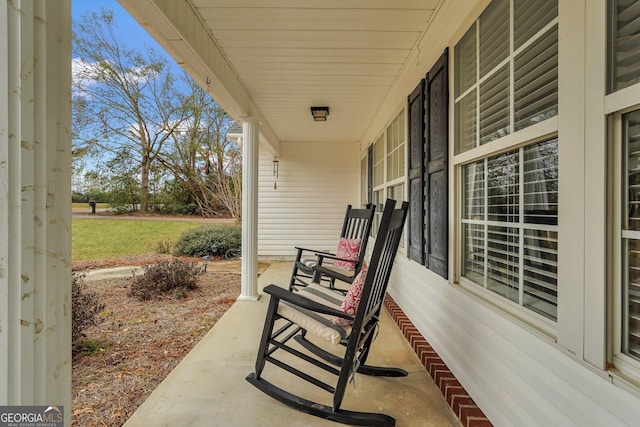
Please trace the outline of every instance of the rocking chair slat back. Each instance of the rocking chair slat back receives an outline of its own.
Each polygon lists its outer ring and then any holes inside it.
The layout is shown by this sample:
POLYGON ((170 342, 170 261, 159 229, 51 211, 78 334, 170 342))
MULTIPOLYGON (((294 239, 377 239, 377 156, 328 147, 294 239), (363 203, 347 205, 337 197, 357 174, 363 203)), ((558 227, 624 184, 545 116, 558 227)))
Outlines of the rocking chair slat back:
MULTIPOLYGON (((401 209, 394 209, 395 201, 388 200, 383 211, 382 220, 379 228, 363 288, 360 302, 358 306, 346 352, 358 360, 358 365, 364 363, 368 354, 368 349, 374 336, 374 330, 378 325, 379 314, 382 307, 395 258, 402 234, 408 208, 408 202, 403 202, 401 209), (366 351, 356 354, 358 349, 365 347, 366 351)), ((341 377, 339 382, 347 381, 341 377)))
POLYGON ((331 276, 332 272, 325 271, 323 276, 317 272, 315 268, 318 264, 318 253, 330 254, 322 250, 297 247, 297 255, 294 264, 289 287, 292 291, 295 287, 303 287, 308 285, 314 281, 322 281, 329 282, 329 287, 333 288, 336 279, 347 283, 351 283, 360 270, 365 256, 373 221, 376 206, 371 204, 363 208, 353 208, 352 205, 348 205, 346 211, 341 231, 339 238, 356 239, 360 240, 360 245, 357 258, 354 262, 352 270, 347 270, 335 272, 335 277, 331 276))

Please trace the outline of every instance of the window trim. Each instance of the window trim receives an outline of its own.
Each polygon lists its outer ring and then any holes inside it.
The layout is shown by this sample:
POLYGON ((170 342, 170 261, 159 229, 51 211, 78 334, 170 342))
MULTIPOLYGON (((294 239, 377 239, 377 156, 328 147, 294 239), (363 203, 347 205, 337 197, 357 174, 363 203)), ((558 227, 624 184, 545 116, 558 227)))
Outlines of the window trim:
POLYGON ((557 323, 546 317, 545 317, 498 294, 480 286, 474 282, 464 277, 459 277, 456 284, 482 302, 503 312, 518 319, 539 332, 543 333, 547 338, 555 339, 557 335, 557 323))

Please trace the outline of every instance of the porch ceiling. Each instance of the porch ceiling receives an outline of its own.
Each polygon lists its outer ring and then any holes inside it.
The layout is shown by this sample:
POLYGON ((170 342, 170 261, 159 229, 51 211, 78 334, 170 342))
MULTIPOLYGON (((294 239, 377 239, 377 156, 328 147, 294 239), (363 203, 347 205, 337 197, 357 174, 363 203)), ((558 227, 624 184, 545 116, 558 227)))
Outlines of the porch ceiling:
POLYGON ((329 141, 333 142, 360 141, 373 121, 378 110, 423 37, 441 0, 326 0, 322 3, 298 0, 118 0, 201 84, 209 77, 211 93, 236 119, 244 115, 259 116, 262 122, 263 139, 275 148, 281 142, 329 141), (191 26, 201 26, 206 40, 202 42, 216 48, 213 62, 202 49, 197 46, 198 35, 189 35, 191 26), (330 106, 330 115, 326 123, 313 122, 309 110, 314 105, 330 106))

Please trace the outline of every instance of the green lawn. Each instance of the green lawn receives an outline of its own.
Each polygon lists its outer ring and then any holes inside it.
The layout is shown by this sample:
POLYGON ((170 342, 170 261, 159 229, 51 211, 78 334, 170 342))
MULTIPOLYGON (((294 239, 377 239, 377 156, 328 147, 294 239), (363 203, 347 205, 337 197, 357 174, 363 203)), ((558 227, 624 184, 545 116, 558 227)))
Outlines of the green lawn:
POLYGON ((72 260, 90 260, 111 258, 123 256, 155 253, 159 242, 169 242, 172 247, 183 231, 204 225, 204 223, 194 222, 123 220, 72 218, 72 260))

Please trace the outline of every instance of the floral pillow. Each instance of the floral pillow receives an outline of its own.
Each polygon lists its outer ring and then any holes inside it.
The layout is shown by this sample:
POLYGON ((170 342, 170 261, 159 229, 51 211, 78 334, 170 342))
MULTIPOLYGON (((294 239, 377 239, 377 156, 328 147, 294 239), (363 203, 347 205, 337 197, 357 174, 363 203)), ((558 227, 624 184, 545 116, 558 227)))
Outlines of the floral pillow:
POLYGON ((352 261, 356 261, 358 258, 361 243, 361 239, 356 239, 340 238, 336 252, 336 256, 349 261, 335 260, 335 266, 340 268, 352 270, 355 268, 355 262, 349 262, 352 261))
MULTIPOLYGON (((368 269, 367 265, 365 264, 352 283, 341 305, 340 310, 348 314, 355 315, 361 298, 363 287, 368 269)), ((333 322, 336 326, 347 326, 351 324, 352 320, 336 317, 333 322)))

